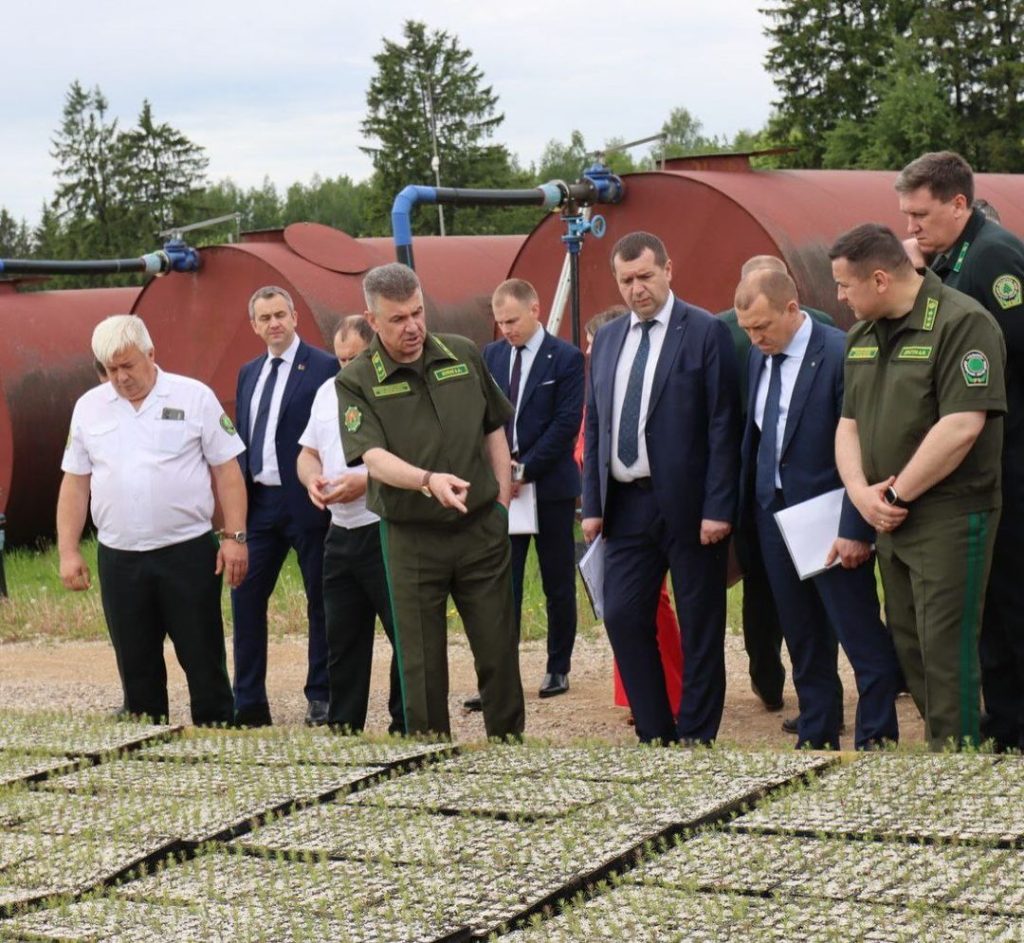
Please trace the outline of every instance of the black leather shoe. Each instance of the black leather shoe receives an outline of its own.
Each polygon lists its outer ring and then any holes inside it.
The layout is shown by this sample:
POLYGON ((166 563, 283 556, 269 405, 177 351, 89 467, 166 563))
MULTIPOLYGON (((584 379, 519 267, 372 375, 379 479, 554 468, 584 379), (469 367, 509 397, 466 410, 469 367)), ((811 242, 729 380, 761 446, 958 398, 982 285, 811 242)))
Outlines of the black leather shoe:
POLYGON ((482 711, 482 700, 479 694, 476 694, 464 700, 463 707, 468 710, 477 712, 482 711))
POLYGON ((771 712, 777 712, 783 709, 784 705, 784 699, 780 696, 775 700, 770 700, 764 696, 753 680, 750 684, 752 692, 763 704, 766 711, 771 712))
POLYGON ((782 730, 788 734, 797 735, 798 733, 798 724, 799 716, 792 717, 783 719, 781 726, 782 730))
POLYGON ((544 698, 548 698, 563 694, 569 691, 569 679, 567 674, 555 673, 546 673, 539 690, 539 697, 544 698))
POLYGON ((272 722, 270 711, 268 705, 258 705, 253 707, 239 709, 235 711, 234 718, 234 727, 252 728, 271 726, 272 722))
POLYGON ((328 701, 318 700, 310 700, 308 705, 304 720, 306 726, 321 726, 327 723, 329 702, 328 701))

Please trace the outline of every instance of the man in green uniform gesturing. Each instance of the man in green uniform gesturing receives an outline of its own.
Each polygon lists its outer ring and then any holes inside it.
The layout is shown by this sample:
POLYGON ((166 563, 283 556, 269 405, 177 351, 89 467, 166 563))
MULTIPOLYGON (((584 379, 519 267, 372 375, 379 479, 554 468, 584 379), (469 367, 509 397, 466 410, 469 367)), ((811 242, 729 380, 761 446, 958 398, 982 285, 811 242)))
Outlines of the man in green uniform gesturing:
POLYGON ((840 300, 848 302, 860 322, 848 332, 843 410, 836 434, 836 463, 852 503, 877 532, 877 550, 884 588, 887 621, 911 693, 925 721, 925 735, 931 750, 979 742, 980 697, 977 639, 1001 503, 1000 483, 1001 415, 1007 410, 1004 383, 1005 345, 996 321, 973 299, 944 285, 934 272, 917 273, 894 232, 883 226, 865 223, 840 237, 829 253, 840 300))
POLYGON ((461 614, 474 658, 488 737, 520 736, 525 725, 511 576, 507 513, 511 490, 510 456, 503 426, 514 410, 492 380, 475 345, 464 337, 432 334, 426 331, 424 301, 418 278, 410 268, 394 262, 371 270, 363 281, 368 320, 378 336, 337 378, 342 441, 347 464, 365 463, 369 476, 366 505, 381 517, 382 547, 391 597, 407 732, 449 734, 446 610, 449 593, 461 614))
POLYGON ((1024 629, 1020 618, 1024 605, 1024 451, 1024 243, 1015 235, 987 217, 982 209, 974 208, 974 184, 972 168, 960 155, 947 151, 925 154, 906 166, 895 181, 900 207, 907 219, 907 229, 924 256, 931 259, 931 268, 946 285, 969 295, 989 311, 1002 329, 1007 347, 1006 386, 1007 404, 1002 455, 1002 508, 980 639, 982 685, 987 715, 981 734, 994 740, 997 749, 1024 749, 1024 629))

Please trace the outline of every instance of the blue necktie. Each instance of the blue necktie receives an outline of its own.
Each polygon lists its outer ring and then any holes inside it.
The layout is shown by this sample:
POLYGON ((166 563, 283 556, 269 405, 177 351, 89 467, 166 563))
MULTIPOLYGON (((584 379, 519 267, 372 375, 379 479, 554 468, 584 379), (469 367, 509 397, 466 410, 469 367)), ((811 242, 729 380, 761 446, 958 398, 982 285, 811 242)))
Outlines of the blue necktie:
POLYGON ((767 510, 775 499, 778 429, 781 394, 781 374, 782 362, 787 358, 785 353, 772 355, 772 366, 762 422, 760 441, 757 457, 755 492, 759 505, 767 510))
POLYGON ((506 423, 506 434, 510 452, 514 457, 516 453, 514 447, 514 429, 517 416, 519 392, 521 383, 522 363, 522 352, 525 346, 513 346, 512 363, 509 390, 509 399, 516 412, 506 423))
POLYGON ((270 373, 265 382, 261 395, 255 419, 249 450, 249 468, 252 478, 260 474, 263 469, 263 455, 270 408, 279 368, 284 358, 277 357, 272 359, 270 373))
POLYGON ((655 322, 651 320, 638 322, 642 332, 639 345, 631 367, 620 418, 617 451, 618 457, 627 468, 636 462, 639 454, 638 447, 638 435, 644 376, 650 349, 650 330, 655 322))

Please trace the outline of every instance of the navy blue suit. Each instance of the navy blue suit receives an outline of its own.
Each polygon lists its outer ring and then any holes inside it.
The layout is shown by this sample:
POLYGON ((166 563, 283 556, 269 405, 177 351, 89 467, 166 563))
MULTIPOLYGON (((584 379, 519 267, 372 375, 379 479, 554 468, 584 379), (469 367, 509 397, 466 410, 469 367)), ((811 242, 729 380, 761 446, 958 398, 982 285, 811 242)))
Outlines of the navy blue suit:
MULTIPOLYGON (((535 483, 538 506, 538 529, 536 547, 547 611, 547 673, 569 674, 577 626, 574 523, 576 502, 581 490, 580 473, 573 454, 582 419, 584 388, 584 356, 579 349, 545 332, 521 391, 519 407, 515 417, 519 461, 524 467, 525 481, 535 483)), ((503 393, 508 396, 513 349, 506 339, 488 344, 484 351, 485 363, 503 393)), ((513 585, 518 629, 521 618, 524 568, 531 535, 511 536, 513 585)))
POLYGON ((705 311, 676 298, 655 370, 647 414, 645 439, 651 470, 650 481, 625 486, 611 476, 613 401, 622 401, 626 391, 613 388, 617 363, 633 316, 619 317, 597 332, 592 353, 586 417, 583 499, 583 518, 602 518, 606 544, 604 601, 605 621, 641 741, 685 739, 711 743, 717 735, 725 696, 724 632, 725 628, 727 541, 702 547, 699 536, 702 519, 733 522, 737 507, 739 417, 735 355, 727 327, 705 311), (655 612, 666 569, 671 571, 684 655, 683 694, 678 719, 672 717, 656 641, 655 612))
POLYGON ((298 440, 309 420, 314 396, 322 383, 338 374, 338 361, 326 352, 300 341, 284 390, 274 436, 281 486, 267 487, 254 482, 249 471, 248 450, 251 429, 250 406, 258 378, 267 358, 266 353, 244 365, 239 372, 236 395, 237 429, 248 449, 239 458, 248 493, 247 541, 249 557, 248 572, 242 584, 232 592, 235 710, 248 712, 267 706, 266 686, 267 646, 267 605, 290 547, 296 550, 306 592, 309 629, 307 678, 304 690, 308 700, 328 701, 327 647, 322 588, 323 544, 331 516, 313 506, 297 476, 298 440))
MULTIPOLYGON (((754 497, 754 482, 760 433, 755 421, 755 402, 766 357, 754 346, 748 357, 748 407, 742 447, 742 516, 755 524, 773 595, 793 667, 793 679, 799 701, 798 746, 839 747, 841 705, 837 700, 837 637, 854 669, 859 697, 854 745, 861 748, 883 739, 898 740, 898 726, 894 703, 902 677, 890 635, 881 621, 872 558, 854 570, 837 566, 805 581, 800 581, 772 513, 843 486, 835 464, 834 439, 842 405, 845 335, 837 329, 812 321, 810 338, 793 387, 782 440, 779 474, 782 484, 769 508, 762 508, 754 497)), ((875 533, 844 495, 838 537, 874 543, 875 533)))

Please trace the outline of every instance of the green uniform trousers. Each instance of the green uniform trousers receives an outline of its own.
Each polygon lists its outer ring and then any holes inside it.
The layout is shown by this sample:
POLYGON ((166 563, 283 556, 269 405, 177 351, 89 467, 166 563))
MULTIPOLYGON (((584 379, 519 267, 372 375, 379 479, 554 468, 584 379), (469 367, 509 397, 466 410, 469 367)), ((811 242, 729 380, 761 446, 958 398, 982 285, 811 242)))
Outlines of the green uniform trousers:
POLYGON ((519 736, 524 730, 525 710, 518 658, 518 645, 510 567, 511 553, 506 510, 496 503, 450 525, 381 522, 382 546, 390 591, 407 732, 449 735, 447 636, 447 601, 450 594, 461 616, 474 659, 487 737, 519 736))
POLYGON ((999 510, 942 516, 932 513, 924 520, 916 519, 913 508, 903 524, 891 534, 878 533, 877 550, 884 590, 887 621, 910 692, 925 722, 925 736, 932 751, 979 742, 980 686, 978 637, 999 515, 999 510))

